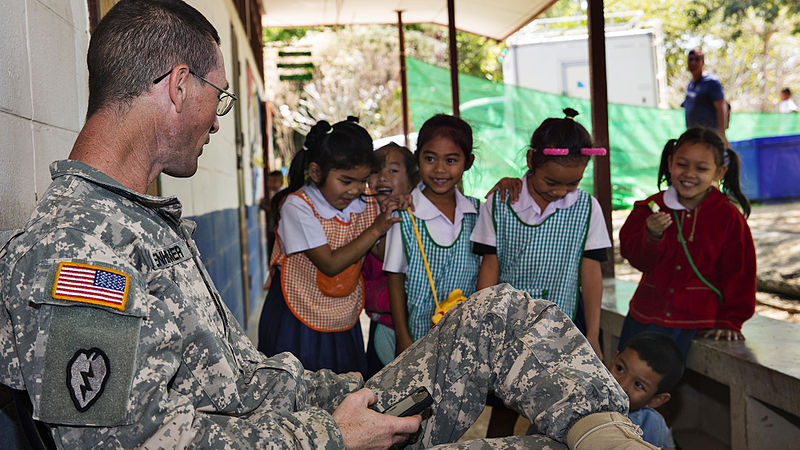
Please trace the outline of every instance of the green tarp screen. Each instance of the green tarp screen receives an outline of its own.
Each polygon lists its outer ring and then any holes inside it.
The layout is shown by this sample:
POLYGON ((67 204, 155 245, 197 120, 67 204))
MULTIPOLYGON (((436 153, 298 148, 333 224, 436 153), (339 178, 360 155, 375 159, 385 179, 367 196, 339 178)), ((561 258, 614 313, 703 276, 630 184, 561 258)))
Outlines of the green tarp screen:
MULTIPOLYGON (((532 132, 547 117, 563 117, 562 108, 571 107, 581 112, 576 119, 591 132, 590 104, 589 100, 573 98, 497 83, 466 75, 459 75, 461 115, 473 128, 476 160, 474 165, 464 176, 465 193, 482 199, 498 179, 508 176, 519 177, 527 170, 525 156, 532 132)), ((609 104, 609 131, 611 167, 612 201, 614 209, 629 208, 635 200, 642 199, 657 191, 656 182, 657 170, 662 149, 668 139, 677 137, 685 130, 683 110, 609 104)), ((448 70, 408 57, 407 62, 410 111, 414 129, 419 130, 426 119, 437 113, 451 113, 450 75, 448 70)), ((800 114, 742 113, 733 111, 727 135, 730 142, 768 136, 800 134, 800 114)), ((591 162, 580 185, 582 189, 592 192, 591 162)))

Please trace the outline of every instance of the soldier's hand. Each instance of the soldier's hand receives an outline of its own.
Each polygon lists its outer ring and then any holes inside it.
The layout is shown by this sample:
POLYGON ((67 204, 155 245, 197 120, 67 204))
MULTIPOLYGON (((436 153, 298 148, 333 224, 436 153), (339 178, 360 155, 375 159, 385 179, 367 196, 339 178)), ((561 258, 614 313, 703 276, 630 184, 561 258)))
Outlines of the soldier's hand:
POLYGON ((659 239, 663 236, 664 231, 672 224, 672 217, 665 212, 658 212, 650 215, 646 220, 646 228, 650 235, 659 239))
POLYGON ((382 414, 368 408, 378 400, 375 395, 368 387, 347 395, 333 413, 333 417, 340 429, 346 449, 386 449, 392 445, 406 441, 410 435, 418 430, 421 422, 421 416, 417 415, 409 417, 398 417, 382 414))

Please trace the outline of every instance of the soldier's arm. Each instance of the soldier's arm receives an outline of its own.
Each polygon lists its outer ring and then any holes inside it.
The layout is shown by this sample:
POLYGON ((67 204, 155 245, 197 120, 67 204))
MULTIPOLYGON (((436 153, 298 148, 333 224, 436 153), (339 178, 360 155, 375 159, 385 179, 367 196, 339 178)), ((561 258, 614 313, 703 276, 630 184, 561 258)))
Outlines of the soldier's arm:
MULTIPOLYGON (((182 301, 170 293, 170 286, 158 286, 159 297, 154 296, 148 279, 97 238, 69 230, 59 230, 21 255, 11 255, 15 266, 4 273, 4 303, 11 322, 12 346, 20 364, 15 373, 22 378, 32 403, 34 418, 48 425, 55 441, 65 448, 203 447, 214 448, 263 447, 290 448, 343 447, 342 435, 329 410, 309 404, 303 374, 275 361, 263 360, 252 362, 260 366, 250 379, 243 380, 240 373, 227 373, 218 354, 195 353, 209 358, 202 361, 187 361, 187 354, 193 346, 208 344, 188 338, 188 329, 179 327, 169 303, 182 301), (63 294, 61 289, 77 282, 63 277, 70 269, 103 270, 99 277, 112 279, 111 292, 121 283, 120 296, 93 303, 74 293, 63 294), (238 389, 237 383, 249 383, 249 389, 238 389), (261 391, 259 398, 244 397, 261 391)), ((90 286, 84 290, 92 295, 98 294, 90 286)))

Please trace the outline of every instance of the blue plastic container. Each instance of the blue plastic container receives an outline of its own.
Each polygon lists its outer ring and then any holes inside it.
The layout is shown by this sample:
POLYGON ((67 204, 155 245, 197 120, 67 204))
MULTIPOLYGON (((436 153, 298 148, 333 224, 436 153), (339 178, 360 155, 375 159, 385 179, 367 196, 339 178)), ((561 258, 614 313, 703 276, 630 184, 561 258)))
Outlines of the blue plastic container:
POLYGON ((752 200, 767 200, 794 197, 800 197, 800 135, 759 138, 729 143, 740 156, 742 164, 740 176, 743 192, 752 200))

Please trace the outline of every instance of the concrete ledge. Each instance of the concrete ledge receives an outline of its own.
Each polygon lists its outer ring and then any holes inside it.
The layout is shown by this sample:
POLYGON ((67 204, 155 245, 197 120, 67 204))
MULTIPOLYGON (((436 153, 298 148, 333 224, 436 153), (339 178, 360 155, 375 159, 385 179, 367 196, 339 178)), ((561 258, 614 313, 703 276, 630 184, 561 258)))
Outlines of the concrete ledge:
MULTIPOLYGON (((687 374, 675 394, 677 402, 670 402, 666 416, 675 431, 676 438, 684 448, 700 448, 685 441, 694 442, 705 448, 796 448, 800 439, 800 325, 756 315, 745 323, 742 330, 747 340, 738 342, 716 341, 698 338, 693 341, 687 360, 687 374)), ((636 287, 635 283, 607 278, 604 282, 603 310, 601 316, 604 344, 604 355, 608 361, 615 351, 630 299, 636 287)))

